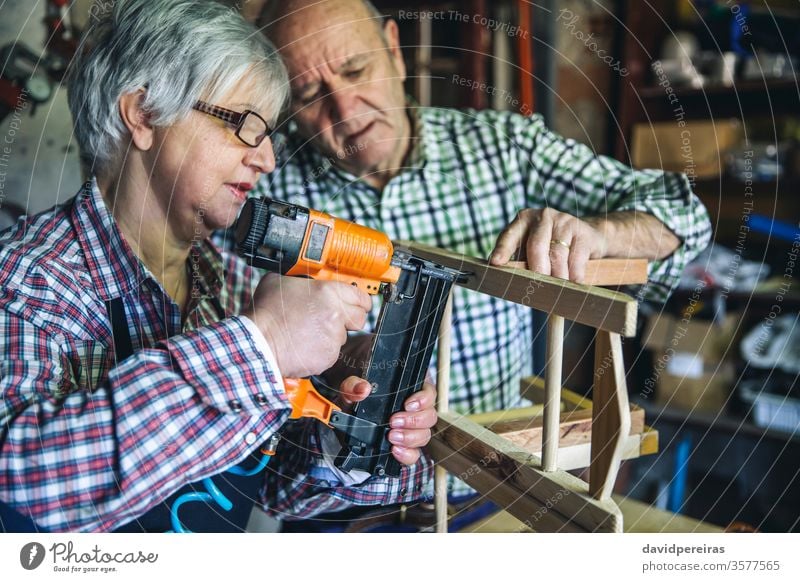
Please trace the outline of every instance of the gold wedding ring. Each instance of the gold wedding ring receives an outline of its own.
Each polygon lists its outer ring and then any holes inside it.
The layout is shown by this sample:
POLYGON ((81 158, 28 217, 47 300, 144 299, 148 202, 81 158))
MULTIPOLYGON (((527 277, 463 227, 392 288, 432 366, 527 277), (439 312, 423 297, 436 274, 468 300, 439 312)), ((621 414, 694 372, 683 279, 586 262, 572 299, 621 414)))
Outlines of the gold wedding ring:
POLYGON ((551 246, 556 244, 561 245, 570 250, 571 246, 568 242, 558 239, 553 239, 549 242, 551 246))

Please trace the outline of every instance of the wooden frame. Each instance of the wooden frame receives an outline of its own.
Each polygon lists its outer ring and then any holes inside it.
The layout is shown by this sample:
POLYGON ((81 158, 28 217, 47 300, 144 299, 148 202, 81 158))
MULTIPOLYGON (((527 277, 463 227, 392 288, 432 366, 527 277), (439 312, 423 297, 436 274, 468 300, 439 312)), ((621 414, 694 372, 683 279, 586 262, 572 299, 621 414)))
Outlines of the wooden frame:
MULTIPOLYGON (((617 292, 588 285, 582 285, 525 270, 516 265, 501 267, 489 266, 486 261, 416 243, 401 241, 398 246, 409 249, 413 254, 468 273, 467 278, 458 284, 470 289, 548 313, 547 348, 544 413, 542 424, 542 454, 538 456, 523 450, 508 440, 468 419, 446 411, 449 383, 449 343, 439 351, 439 374, 440 402, 439 417, 429 449, 437 467, 437 532, 446 530, 446 489, 442 467, 499 504, 526 525, 538 531, 622 531, 622 516, 618 506, 611 499, 611 493, 631 430, 631 420, 622 358, 621 337, 635 335, 637 304, 633 298, 617 292), (591 429, 589 479, 587 483, 558 468, 564 318, 597 328, 591 429)), ((449 335, 451 320, 449 315, 443 319, 440 339, 449 335)), ((622 273, 636 270, 622 265, 622 273)))

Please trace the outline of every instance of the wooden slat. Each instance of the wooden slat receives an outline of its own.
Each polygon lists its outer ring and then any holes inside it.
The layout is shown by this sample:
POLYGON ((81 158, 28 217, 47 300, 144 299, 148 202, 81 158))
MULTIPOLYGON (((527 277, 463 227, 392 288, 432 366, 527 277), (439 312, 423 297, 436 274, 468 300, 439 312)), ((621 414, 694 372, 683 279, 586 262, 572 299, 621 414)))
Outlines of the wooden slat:
MULTIPOLYGON (((456 453, 470 462, 476 475, 486 474, 535 500, 547 513, 562 517, 582 531, 621 531, 622 525, 618 508, 611 501, 592 499, 588 494, 588 484, 564 471, 541 472, 539 459, 485 428, 453 413, 446 413, 439 416, 430 449, 435 461, 448 467, 448 452, 456 453)), ((473 479, 473 486, 478 486, 477 480, 473 479)), ((465 473, 463 468, 455 474, 465 473)), ((490 492, 477 489, 486 495, 490 492)))
POLYGON ((645 426, 643 431, 639 454, 641 456, 649 455, 657 453, 659 449, 659 435, 658 431, 649 426, 645 426))
POLYGON ((442 441, 432 440, 428 446, 430 454, 437 462, 437 466, 445 466, 447 470, 524 523, 534 524, 543 531, 554 532, 581 532, 585 531, 571 521, 569 517, 549 508, 526 491, 518 490, 509 479, 502 478, 492 471, 485 470, 474 461, 449 448, 442 441))
POLYGON ((497 422, 524 419, 530 419, 542 415, 543 411, 543 405, 537 404, 532 406, 511 409, 486 412, 467 415, 468 419, 480 425, 487 426, 497 422))
MULTIPOLYGON (((586 443, 578 444, 559 448, 559 469, 566 471, 570 471, 580 469, 584 469, 590 466, 591 458, 591 443, 586 443)), ((633 459, 642 456, 641 452, 645 435, 643 434, 631 434, 623 440, 621 459, 633 459)))
POLYGON ((557 315, 552 314, 548 317, 547 330, 547 351, 545 367, 545 399, 541 440, 542 444, 542 466, 544 471, 554 471, 558 465, 558 457, 560 430, 559 421, 563 360, 564 318, 557 315))
MULTIPOLYGON (((647 275, 648 263, 647 259, 626 259, 605 258, 601 259, 590 259, 587 263, 583 284, 595 286, 617 286, 646 284, 648 280, 647 275)), ((509 261, 507 266, 514 269, 527 269, 527 263, 520 261, 509 261)))
POLYGON ((595 343, 595 372, 593 394, 593 419, 591 443, 592 447, 589 482, 591 496, 604 500, 610 498, 619 468, 625 436, 630 434, 630 416, 622 355, 621 339, 619 335, 600 330, 597 335, 595 343))
MULTIPOLYGON (((449 409, 450 374, 451 360, 452 308, 452 290, 448 296, 438 332, 437 388, 437 414, 446 413, 449 409)), ((448 509, 447 473, 445 468, 436 466, 434 472, 434 476, 436 528, 436 533, 448 533, 448 509)))
POLYGON ((460 283, 464 287, 549 313, 596 328, 628 336, 635 335, 637 302, 627 295, 606 289, 578 284, 525 270, 489 266, 486 260, 473 258, 427 245, 398 240, 397 247, 406 249, 416 255, 449 267, 469 272, 466 282, 460 283))
MULTIPOLYGON (((724 529, 718 526, 682 515, 658 509, 648 504, 621 496, 615 495, 611 498, 618 505, 623 516, 625 533, 723 533, 724 529)), ((501 511, 490 515, 482 520, 471 524, 459 531, 463 533, 526 533, 534 531, 508 512, 501 511)))
MULTIPOLYGON (((542 451, 544 418, 539 416, 525 419, 505 420, 498 421, 486 427, 493 431, 528 451, 542 451)), ((566 446, 591 442, 593 413, 591 409, 563 412, 559 417, 559 440, 562 446, 566 446)), ((630 429, 628 434, 641 434, 644 430, 644 410, 636 406, 630 413, 630 429)))

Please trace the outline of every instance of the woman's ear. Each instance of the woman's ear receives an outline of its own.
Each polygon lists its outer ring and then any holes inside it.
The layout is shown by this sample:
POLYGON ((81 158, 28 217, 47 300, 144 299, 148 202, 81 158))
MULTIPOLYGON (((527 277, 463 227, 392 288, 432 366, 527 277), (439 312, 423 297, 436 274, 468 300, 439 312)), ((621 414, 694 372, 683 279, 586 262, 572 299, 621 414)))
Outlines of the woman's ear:
POLYGON ((149 117, 142 107, 145 97, 146 90, 142 88, 134 92, 124 94, 120 97, 119 104, 119 109, 121 117, 131 136, 131 141, 136 148, 143 151, 149 150, 152 146, 154 140, 153 129, 149 121, 149 117))

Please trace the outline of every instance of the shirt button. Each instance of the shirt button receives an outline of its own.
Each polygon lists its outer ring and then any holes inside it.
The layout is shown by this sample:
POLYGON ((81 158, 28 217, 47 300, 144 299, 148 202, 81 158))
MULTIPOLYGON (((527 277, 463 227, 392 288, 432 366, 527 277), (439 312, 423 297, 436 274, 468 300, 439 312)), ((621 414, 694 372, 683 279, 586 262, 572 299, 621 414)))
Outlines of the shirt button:
POLYGON ((236 400, 231 400, 228 404, 232 412, 237 412, 237 413, 242 411, 243 408, 242 403, 236 400))
POLYGON ((257 435, 253 432, 250 432, 245 435, 245 442, 247 445, 251 445, 255 443, 257 439, 257 435))
POLYGON ((400 490, 400 496, 402 497, 406 496, 407 492, 409 491, 405 487, 400 490))
POLYGON ((255 400, 258 405, 262 406, 266 406, 268 402, 268 401, 267 397, 263 394, 260 393, 255 396, 255 400))

